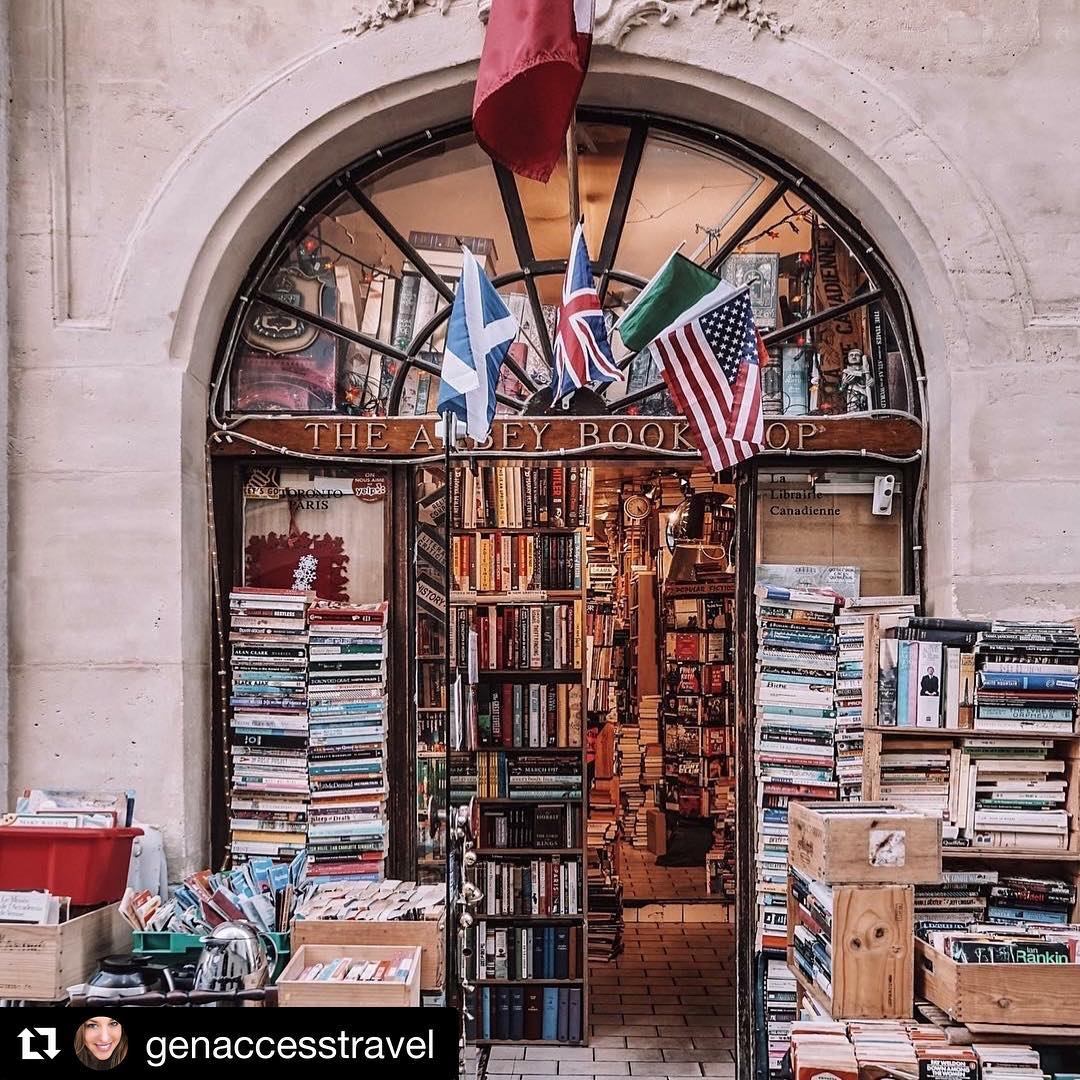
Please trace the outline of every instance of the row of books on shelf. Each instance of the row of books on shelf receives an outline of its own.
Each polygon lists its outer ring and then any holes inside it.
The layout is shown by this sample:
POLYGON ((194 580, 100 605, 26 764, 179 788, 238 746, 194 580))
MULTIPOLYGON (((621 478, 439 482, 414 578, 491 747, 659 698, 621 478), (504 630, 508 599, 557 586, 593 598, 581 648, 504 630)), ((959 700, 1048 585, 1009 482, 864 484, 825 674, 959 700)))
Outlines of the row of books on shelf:
POLYGON ((453 536, 451 543, 450 561, 454 591, 484 593, 504 593, 525 590, 573 590, 582 588, 582 536, 580 532, 528 534, 494 531, 453 536))
POLYGON ((981 622, 929 618, 913 619, 879 642, 878 723, 884 726, 945 728, 1008 733, 1036 730, 1066 734, 1075 732, 1080 644, 1075 628, 1069 624, 1009 621, 981 622))
POLYGON ((691 631, 676 631, 665 634, 665 654, 669 660, 724 663, 730 660, 731 641, 730 636, 726 631, 709 632, 691 631))
MULTIPOLYGON (((1041 878, 1001 874, 997 870, 944 870, 939 883, 915 885, 914 914, 917 931, 924 940, 934 941, 932 934, 976 929, 985 925, 994 933, 1001 932, 1002 927, 1010 928, 1040 926, 1064 927, 1073 923, 1078 891, 1074 883, 1058 878, 1041 878)), ((1077 961, 1074 948, 1071 962, 1077 961)))
POLYGON ((479 987, 467 996, 466 1017, 466 1037, 473 1041, 514 1041, 578 1043, 582 1038, 583 1014, 583 996, 581 987, 479 987))
POLYGON ((496 528, 576 527, 588 524, 593 471, 588 465, 576 463, 546 466, 510 465, 480 465, 474 469, 455 468, 451 485, 451 504, 452 526, 465 529, 496 528))
POLYGON ((476 794, 480 799, 570 800, 582 798, 581 754, 533 754, 507 755, 497 751, 478 751, 475 756, 476 778, 476 794))
POLYGON ((582 667, 583 633, 580 601, 561 601, 544 603, 492 604, 464 605, 456 608, 451 662, 459 668, 471 663, 471 650, 475 648, 475 663, 479 671, 577 669, 582 667))
POLYGON ((479 846, 484 849, 501 848, 517 849, 538 848, 580 848, 583 819, 583 809, 580 803, 541 804, 501 809, 483 807, 480 812, 479 833, 479 846))
POLYGON ((880 755, 880 798, 942 818, 944 844, 991 849, 1016 849, 1053 852, 1069 849, 1069 815, 1066 808, 1069 762, 1055 756, 1055 744, 1051 738, 997 739, 973 736, 957 738, 958 745, 950 747, 939 740, 905 740, 894 744, 886 735, 880 755))
POLYGON ((582 978, 582 927, 577 924, 565 924, 511 926, 493 925, 480 918, 472 929, 474 945, 469 961, 469 976, 477 981, 498 980, 573 980, 582 978))
POLYGON ((474 735, 470 748, 502 747, 507 748, 580 748, 582 741, 582 691, 580 683, 555 682, 551 683, 480 683, 471 688, 470 713, 475 716, 474 735))
POLYGON ((484 893, 481 914, 489 917, 504 916, 543 917, 582 915, 581 889, 582 885, 582 864, 580 858, 557 856, 530 859, 508 856, 497 858, 481 858, 476 865, 476 881, 484 893))

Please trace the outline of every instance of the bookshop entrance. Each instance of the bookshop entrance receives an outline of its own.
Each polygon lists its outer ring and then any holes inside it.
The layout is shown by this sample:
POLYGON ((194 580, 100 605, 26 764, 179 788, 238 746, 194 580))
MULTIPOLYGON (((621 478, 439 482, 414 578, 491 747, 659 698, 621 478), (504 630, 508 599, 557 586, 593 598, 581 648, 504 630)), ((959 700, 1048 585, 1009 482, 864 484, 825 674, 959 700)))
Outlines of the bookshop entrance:
POLYGON ((545 187, 492 167, 464 120, 421 131, 367 154, 314 189, 253 263, 222 336, 209 413, 219 672, 215 693, 214 862, 307 854, 309 880, 440 884, 459 872, 446 822, 467 810, 476 856, 463 866, 476 904, 448 948, 443 992, 468 1006, 470 1040, 492 1053, 633 1064, 631 1075, 729 1075, 778 1071, 796 1004, 785 962, 786 798, 805 780, 834 797, 859 798, 863 742, 854 673, 840 699, 832 615, 756 605, 755 586, 910 600, 920 581, 924 382, 906 297, 872 236, 808 176, 739 137, 673 118, 580 108, 575 151, 545 187), (674 249, 703 269, 749 288, 762 346, 763 453, 731 475, 709 473, 648 349, 628 350, 612 327, 674 249), (500 372, 490 440, 454 447, 449 472, 434 413, 464 246, 482 266, 519 326, 500 372), (567 259, 570 191, 575 190, 620 379, 599 390, 579 391, 569 410, 550 407, 553 344, 567 259), (251 716, 266 689, 250 661, 271 662, 231 648, 230 622, 254 617, 245 589, 295 590, 313 645, 297 653, 289 686, 309 693, 310 717, 251 716), (349 659, 374 645, 339 631, 344 618, 387 628, 384 658, 349 659), (288 810, 259 792, 276 766, 296 784, 288 810), (758 645, 767 632, 789 669, 772 673, 758 645))

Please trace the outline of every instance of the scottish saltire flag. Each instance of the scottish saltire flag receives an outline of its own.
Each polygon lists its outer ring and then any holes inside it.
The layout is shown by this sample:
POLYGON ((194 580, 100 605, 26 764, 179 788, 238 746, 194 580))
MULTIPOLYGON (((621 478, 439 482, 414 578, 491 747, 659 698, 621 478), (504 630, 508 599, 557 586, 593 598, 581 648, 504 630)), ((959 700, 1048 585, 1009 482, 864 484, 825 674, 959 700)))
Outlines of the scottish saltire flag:
POLYGON ((553 404, 589 383, 609 383, 619 378, 621 374, 614 362, 598 294, 594 282, 582 225, 580 221, 575 230, 565 277, 554 345, 553 404))
POLYGON ((495 394, 502 364, 519 330, 519 325, 470 251, 463 247, 462 275, 451 313, 443 362, 437 409, 440 414, 450 411, 464 422, 467 435, 478 442, 488 437, 496 408, 495 394))
POLYGON ((765 442, 760 371, 768 356, 754 323, 748 287, 722 300, 714 307, 664 331, 650 344, 675 404, 689 422, 706 463, 716 472, 728 469, 759 452, 765 442))

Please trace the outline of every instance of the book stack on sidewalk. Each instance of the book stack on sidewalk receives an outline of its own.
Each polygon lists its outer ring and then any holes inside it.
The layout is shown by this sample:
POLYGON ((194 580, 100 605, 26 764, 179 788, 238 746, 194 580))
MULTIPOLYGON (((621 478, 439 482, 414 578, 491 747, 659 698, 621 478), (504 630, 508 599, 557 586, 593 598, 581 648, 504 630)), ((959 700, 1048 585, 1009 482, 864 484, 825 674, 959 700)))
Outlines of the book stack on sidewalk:
POLYGON ((837 794, 834 748, 836 719, 835 690, 837 655, 835 620, 838 597, 827 591, 798 591, 762 584, 756 588, 758 629, 755 759, 759 814, 757 825, 756 864, 759 948, 782 948, 786 946, 788 847, 788 805, 791 798, 806 800, 836 800, 837 794))
POLYGON ((307 611, 313 595, 302 591, 240 586, 230 593, 229 609, 231 772, 230 809, 230 848, 234 864, 261 856, 290 862, 306 843, 309 784, 308 780, 307 611))
POLYGON ((989 630, 979 634, 975 651, 977 672, 975 730, 985 732, 1018 732, 1033 731, 1071 734, 1075 732, 1080 643, 1075 629, 1070 624, 995 621, 989 630))
POLYGON ((387 839, 385 752, 386 726, 386 604, 355 605, 318 602, 309 610, 310 638, 309 680, 310 738, 309 761, 311 793, 307 874, 319 880, 348 879, 375 881, 383 879, 387 839))

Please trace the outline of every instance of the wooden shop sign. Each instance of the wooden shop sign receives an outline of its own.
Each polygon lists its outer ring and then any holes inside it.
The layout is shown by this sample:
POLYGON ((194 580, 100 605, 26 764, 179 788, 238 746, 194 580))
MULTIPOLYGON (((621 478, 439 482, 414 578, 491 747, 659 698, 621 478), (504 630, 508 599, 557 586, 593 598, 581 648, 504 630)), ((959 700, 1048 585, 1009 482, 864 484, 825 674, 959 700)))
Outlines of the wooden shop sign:
MULTIPOLYGON (((281 450, 313 456, 398 457, 425 457, 440 454, 443 448, 436 431, 437 418, 329 418, 305 417, 246 421, 231 431, 231 442, 221 432, 212 444, 216 454, 251 456, 281 450)), ((690 425, 679 417, 611 416, 592 418, 568 417, 496 418, 490 438, 480 445, 466 439, 459 451, 475 450, 525 456, 546 451, 628 457, 657 453, 678 456, 697 451, 690 425)), ((862 451, 907 457, 921 446, 921 430, 915 421, 903 418, 792 417, 771 419, 765 426, 766 451, 780 452, 819 451, 862 451)))

